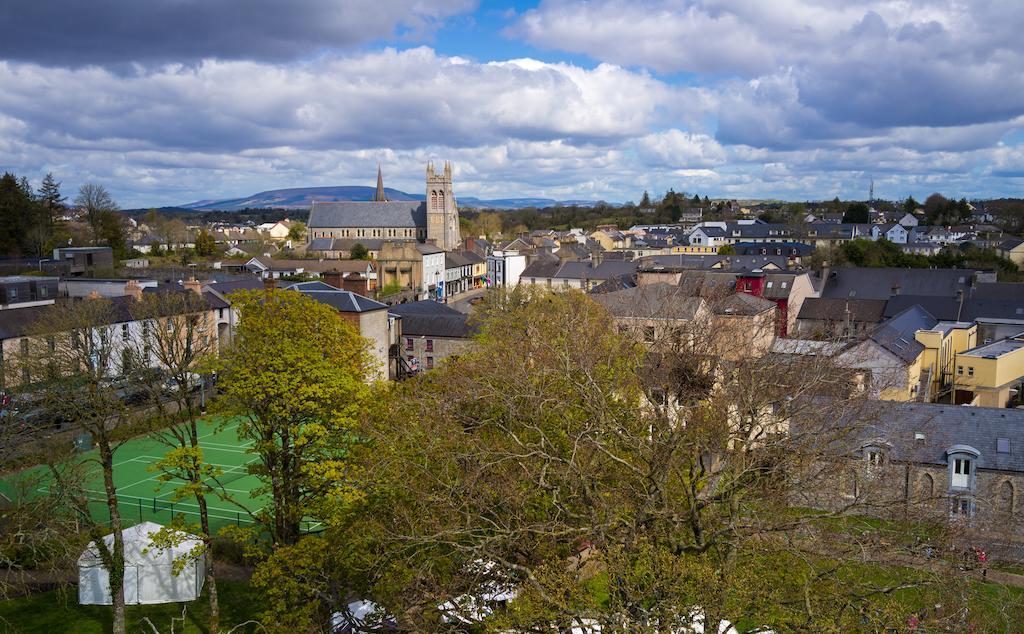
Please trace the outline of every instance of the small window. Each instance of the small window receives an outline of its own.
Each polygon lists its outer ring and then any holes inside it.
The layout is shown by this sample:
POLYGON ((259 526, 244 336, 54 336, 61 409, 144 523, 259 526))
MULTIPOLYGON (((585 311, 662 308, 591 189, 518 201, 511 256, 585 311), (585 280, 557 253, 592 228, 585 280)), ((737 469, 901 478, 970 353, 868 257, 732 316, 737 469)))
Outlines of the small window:
POLYGON ((1010 438, 997 438, 997 453, 1010 453, 1010 438))
POLYGON ((968 376, 974 377, 974 370, 973 366, 968 366, 968 376))
POLYGON ((126 340, 129 336, 129 325, 128 323, 124 323, 121 328, 122 332, 122 338, 126 340))
POLYGON ((925 439, 925 434, 922 432, 915 432, 914 437, 915 441, 924 441, 925 439))
POLYGON ((433 352, 434 348, 434 343, 432 339, 426 339, 426 344, 425 350, 428 352, 433 352))
POLYGON ((434 368, 434 358, 430 356, 429 356, 427 357, 426 358, 426 366, 429 370, 430 369, 434 368))
POLYGON ((787 289, 788 282, 783 281, 782 283, 781 281, 781 288, 785 289, 786 287, 787 289))
POLYGON ((957 368, 957 375, 963 375, 963 366, 958 365, 957 368))
POLYGON ((41 286, 40 288, 39 286, 40 296, 44 298, 48 296, 48 288, 45 286, 41 286))
POLYGON ((413 350, 414 342, 413 344, 413 339, 407 337, 405 340, 405 349, 408 351, 413 350))
POLYGON ((770 288, 769 289, 773 287, 773 283, 772 281, 768 281, 766 284, 766 288, 770 288))

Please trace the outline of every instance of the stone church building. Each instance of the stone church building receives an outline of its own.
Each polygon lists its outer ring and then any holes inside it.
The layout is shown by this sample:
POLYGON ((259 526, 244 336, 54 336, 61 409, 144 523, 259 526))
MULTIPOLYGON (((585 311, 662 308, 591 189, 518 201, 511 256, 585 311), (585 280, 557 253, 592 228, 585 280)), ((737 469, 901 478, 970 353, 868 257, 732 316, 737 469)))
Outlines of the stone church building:
POLYGON ((457 250, 460 244, 459 219, 457 205, 453 192, 451 164, 446 161, 442 170, 437 172, 432 162, 426 166, 426 201, 391 201, 386 198, 381 173, 379 168, 376 194, 373 201, 313 202, 307 229, 308 240, 321 242, 325 239, 365 239, 369 242, 398 241, 410 241, 425 242, 445 251, 457 250))

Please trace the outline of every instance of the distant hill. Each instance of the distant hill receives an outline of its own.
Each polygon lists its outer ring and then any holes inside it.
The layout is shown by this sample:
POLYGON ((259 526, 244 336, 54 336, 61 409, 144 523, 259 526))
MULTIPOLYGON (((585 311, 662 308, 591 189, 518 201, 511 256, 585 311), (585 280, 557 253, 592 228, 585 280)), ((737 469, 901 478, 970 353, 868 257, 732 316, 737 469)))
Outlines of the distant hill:
MULTIPOLYGON (((334 186, 326 187, 294 188, 265 191, 242 198, 214 200, 208 199, 177 206, 177 208, 199 211, 236 211, 248 208, 308 209, 314 200, 324 202, 359 201, 369 201, 373 199, 376 189, 368 186, 334 186)), ((561 201, 545 198, 517 198, 486 200, 473 197, 457 197, 460 207, 470 207, 492 209, 518 209, 528 207, 547 207, 562 205, 594 206, 599 203, 595 201, 569 200, 561 201)), ((426 196, 418 194, 409 194, 395 189, 385 188, 385 193, 389 200, 404 201, 424 200, 426 196)))

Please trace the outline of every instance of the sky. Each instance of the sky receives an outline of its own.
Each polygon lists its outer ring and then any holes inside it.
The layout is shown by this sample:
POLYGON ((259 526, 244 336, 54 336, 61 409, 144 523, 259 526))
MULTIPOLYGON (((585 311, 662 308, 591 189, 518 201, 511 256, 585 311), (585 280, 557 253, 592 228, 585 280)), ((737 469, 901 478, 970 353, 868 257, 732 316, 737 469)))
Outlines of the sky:
POLYGON ((959 199, 1024 195, 1024 3, 1019 0, 615 0, 515 2, 457 0, 271 0, 5 0, 0 17, 0 167, 38 182, 51 171, 70 197, 85 181, 103 184, 123 207, 147 207, 235 197, 278 188, 360 184, 372 186, 380 163, 387 186, 418 194, 427 161, 453 161, 456 196, 638 201, 645 189, 657 196, 670 189, 714 197, 797 200, 866 199, 871 180, 878 198, 925 197, 936 190, 959 199))

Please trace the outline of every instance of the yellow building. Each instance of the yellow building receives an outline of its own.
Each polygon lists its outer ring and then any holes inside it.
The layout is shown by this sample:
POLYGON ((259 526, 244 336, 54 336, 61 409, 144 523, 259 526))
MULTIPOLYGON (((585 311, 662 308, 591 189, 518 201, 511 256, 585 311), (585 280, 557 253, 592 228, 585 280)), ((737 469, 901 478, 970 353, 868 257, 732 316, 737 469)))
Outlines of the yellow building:
POLYGON ((601 226, 589 235, 589 238, 599 243, 604 250, 608 251, 626 249, 630 248, 632 243, 632 236, 624 233, 611 226, 601 226))
POLYGON ((915 339, 925 347, 920 354, 920 387, 918 399, 925 402, 944 400, 951 393, 957 355, 974 347, 977 342, 977 325, 972 323, 947 321, 938 323, 929 329, 918 330, 915 334, 915 339))
POLYGON ((955 369, 953 380, 957 403, 968 403, 984 407, 1005 407, 1019 392, 1024 376, 1024 332, 1014 337, 968 350, 956 356, 955 369))
POLYGON ((1014 262, 1017 266, 1024 266, 1024 239, 1015 237, 1004 240, 999 246, 997 250, 999 255, 1014 262))
POLYGON ((706 255, 714 255, 718 253, 718 247, 705 245, 675 245, 670 248, 670 254, 683 254, 706 255))

